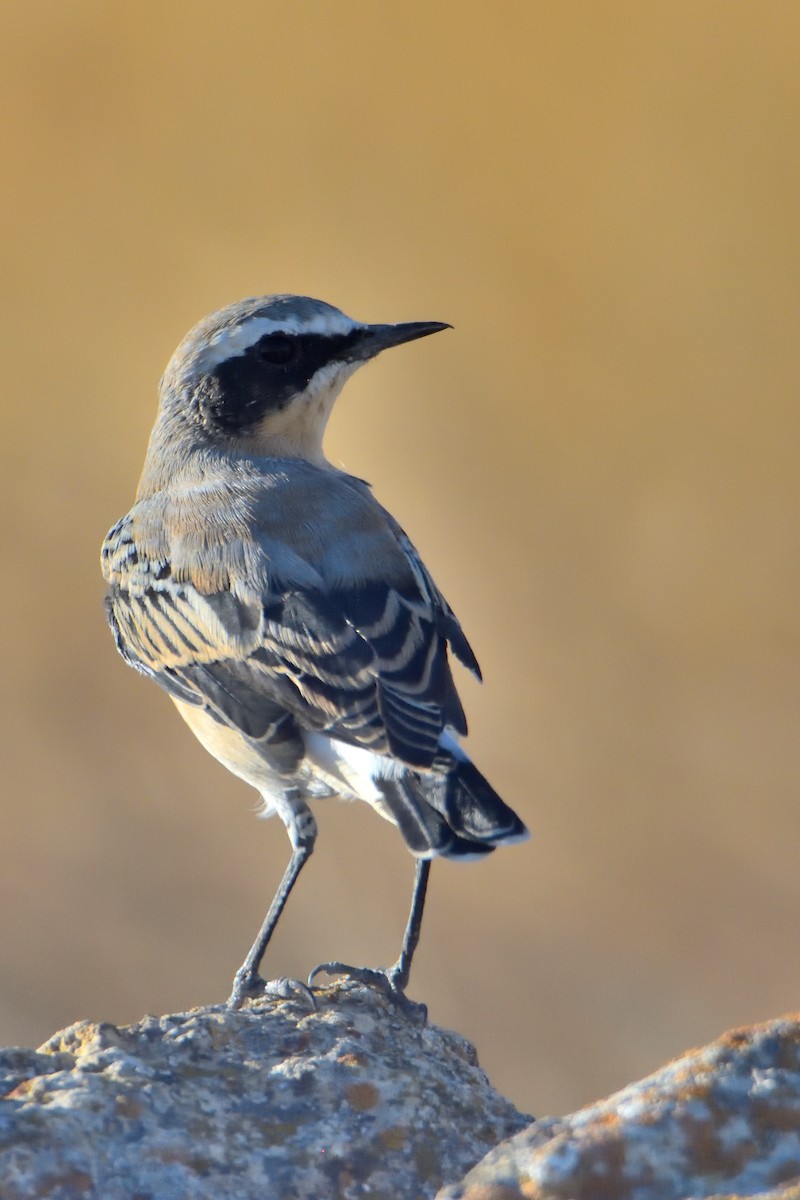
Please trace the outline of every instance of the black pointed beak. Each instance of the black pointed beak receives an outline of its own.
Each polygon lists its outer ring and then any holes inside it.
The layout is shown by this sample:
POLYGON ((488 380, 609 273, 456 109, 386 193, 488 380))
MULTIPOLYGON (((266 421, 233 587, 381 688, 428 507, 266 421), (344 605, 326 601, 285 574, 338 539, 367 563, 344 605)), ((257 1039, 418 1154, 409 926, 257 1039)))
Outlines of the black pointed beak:
POLYGON ((356 342, 351 351, 352 360, 368 360, 384 350, 453 327, 446 323, 425 321, 394 324, 379 324, 366 326, 360 331, 356 342))

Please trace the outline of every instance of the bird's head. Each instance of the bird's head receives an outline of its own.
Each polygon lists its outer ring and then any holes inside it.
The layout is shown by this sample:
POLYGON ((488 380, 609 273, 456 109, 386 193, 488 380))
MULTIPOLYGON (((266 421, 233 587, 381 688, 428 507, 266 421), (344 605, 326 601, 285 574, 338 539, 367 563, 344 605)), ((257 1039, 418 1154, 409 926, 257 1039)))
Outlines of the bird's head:
POLYGON ((385 349, 448 328, 447 324, 427 321, 396 324, 365 324, 354 320, 327 303, 304 296, 278 295, 248 299, 231 305, 204 319, 185 337, 174 354, 162 379, 160 419, 175 437, 183 431, 199 446, 218 446, 243 453, 295 457, 323 463, 322 438, 334 402, 346 380, 358 367, 385 349))

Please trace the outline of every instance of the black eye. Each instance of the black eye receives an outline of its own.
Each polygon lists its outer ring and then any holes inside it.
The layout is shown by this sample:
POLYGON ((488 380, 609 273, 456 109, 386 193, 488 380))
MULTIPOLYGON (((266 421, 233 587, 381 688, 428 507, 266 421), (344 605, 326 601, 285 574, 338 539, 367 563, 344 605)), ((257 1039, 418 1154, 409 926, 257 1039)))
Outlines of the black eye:
POLYGON ((290 363, 296 356, 296 344, 294 339, 284 334, 275 333, 267 335, 260 340, 257 345, 257 353, 260 360, 271 365, 281 366, 290 363))

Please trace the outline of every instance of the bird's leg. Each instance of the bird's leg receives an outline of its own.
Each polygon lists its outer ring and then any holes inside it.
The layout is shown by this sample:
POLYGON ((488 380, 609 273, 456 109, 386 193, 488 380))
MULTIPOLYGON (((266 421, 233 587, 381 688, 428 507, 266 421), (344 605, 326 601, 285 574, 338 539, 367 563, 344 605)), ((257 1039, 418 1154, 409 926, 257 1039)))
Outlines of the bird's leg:
POLYGON ((430 867, 430 859, 417 859, 410 912, 404 934, 400 956, 393 966, 385 970, 352 966, 338 961, 320 964, 310 973, 308 981, 310 987, 318 974, 343 975, 359 982, 378 987, 404 1009, 414 1014, 425 1013, 425 1006, 414 1004, 405 997, 405 989, 408 982, 413 955, 419 940, 430 867))
POLYGON ((403 993, 408 983, 412 959, 419 940, 430 869, 430 859, 417 859, 411 905, 398 961, 386 973, 393 990, 403 993))
MULTIPOLYGON (((296 800, 292 807, 291 819, 286 822, 293 849, 291 858, 257 936, 246 958, 234 977, 233 988, 228 1001, 228 1008, 239 1008, 246 998, 263 996, 268 986, 259 974, 259 968, 266 949, 291 891, 302 869, 313 850, 317 833, 317 826, 311 811, 303 804, 301 808, 296 800)), ((283 988, 286 981, 278 981, 279 988, 283 988)), ((303 984, 297 984, 297 988, 305 988, 303 984)))

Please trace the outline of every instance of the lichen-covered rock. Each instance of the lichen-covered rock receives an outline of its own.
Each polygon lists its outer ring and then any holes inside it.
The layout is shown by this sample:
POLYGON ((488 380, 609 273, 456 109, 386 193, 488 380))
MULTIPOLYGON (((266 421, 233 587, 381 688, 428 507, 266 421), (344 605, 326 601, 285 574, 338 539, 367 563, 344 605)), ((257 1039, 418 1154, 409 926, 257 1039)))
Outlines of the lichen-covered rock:
POLYGON ((541 1120, 490 1153, 459 1185, 444 1187, 437 1200, 709 1200, 734 1200, 735 1196, 769 1200, 800 1200, 800 1017, 787 1018, 732 1032, 705 1048, 689 1052, 646 1079, 566 1118, 541 1120))
POLYGON ((143 1021, 127 1028, 81 1022, 54 1036, 39 1052, 15 1049, 0 1052, 0 1200, 250 1200, 383 1198, 417 1200, 433 1196, 442 1183, 456 1180, 494 1145, 529 1121, 491 1088, 470 1045, 457 1035, 413 1022, 373 991, 342 983, 316 993, 318 1009, 312 1012, 302 998, 251 1003, 235 1013, 221 1006, 143 1021))

